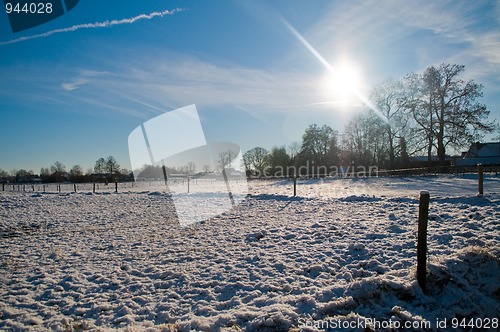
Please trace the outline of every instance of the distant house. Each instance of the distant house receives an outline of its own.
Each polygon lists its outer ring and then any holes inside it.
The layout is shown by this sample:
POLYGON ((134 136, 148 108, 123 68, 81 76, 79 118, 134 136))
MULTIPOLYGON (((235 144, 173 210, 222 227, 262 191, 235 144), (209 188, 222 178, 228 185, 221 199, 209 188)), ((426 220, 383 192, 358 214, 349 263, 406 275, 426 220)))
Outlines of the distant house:
POLYGON ((58 182, 65 182, 69 181, 70 176, 68 172, 62 171, 55 171, 51 176, 51 181, 58 182))
POLYGON ((37 176, 33 176, 32 178, 31 176, 31 182, 34 183, 41 183, 43 182, 41 177, 37 176))
POLYGON ((110 173, 95 173, 91 174, 91 181, 94 182, 107 183, 113 180, 113 179, 110 173))
POLYGON ((463 152, 461 156, 455 158, 455 166, 474 166, 480 163, 486 166, 496 166, 500 165, 500 142, 496 142, 484 143, 477 142, 472 144, 467 152, 463 152))

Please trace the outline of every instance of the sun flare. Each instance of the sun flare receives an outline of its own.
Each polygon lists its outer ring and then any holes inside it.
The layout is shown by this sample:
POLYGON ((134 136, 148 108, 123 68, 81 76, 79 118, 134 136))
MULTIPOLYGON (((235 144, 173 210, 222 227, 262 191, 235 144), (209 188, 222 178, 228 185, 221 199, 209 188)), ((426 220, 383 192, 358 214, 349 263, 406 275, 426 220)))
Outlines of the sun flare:
POLYGON ((338 66, 334 67, 332 71, 328 74, 327 84, 326 89, 336 97, 340 101, 344 103, 352 99, 356 94, 359 89, 359 76, 355 67, 352 65, 345 63, 338 66))

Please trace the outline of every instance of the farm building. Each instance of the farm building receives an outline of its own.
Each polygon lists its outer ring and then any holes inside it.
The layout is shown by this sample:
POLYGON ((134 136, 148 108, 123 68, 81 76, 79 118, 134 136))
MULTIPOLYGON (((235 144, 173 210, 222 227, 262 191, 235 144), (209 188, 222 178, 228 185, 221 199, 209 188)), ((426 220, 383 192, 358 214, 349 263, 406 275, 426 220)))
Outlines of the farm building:
POLYGON ((455 166, 474 166, 480 163, 487 166, 500 165, 500 142, 496 142, 484 143, 477 142, 472 144, 467 152, 463 152, 461 156, 455 159, 455 166))

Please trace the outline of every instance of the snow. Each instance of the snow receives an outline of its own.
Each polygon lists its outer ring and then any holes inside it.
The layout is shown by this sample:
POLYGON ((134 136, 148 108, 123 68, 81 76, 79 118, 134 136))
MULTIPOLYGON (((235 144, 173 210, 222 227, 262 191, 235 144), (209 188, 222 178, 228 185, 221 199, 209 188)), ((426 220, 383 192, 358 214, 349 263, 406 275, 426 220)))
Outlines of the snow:
MULTIPOLYGON (((477 181, 474 175, 430 176, 431 177, 298 180, 297 197, 293 197, 293 183, 289 180, 250 181, 248 187, 251 195, 231 210, 203 222, 182 228, 177 221, 172 197, 159 187, 129 187, 114 193, 114 186, 93 195, 90 187, 81 189, 78 193, 6 192, 0 193, 0 330, 12 331, 19 330, 115 330, 132 331, 299 330, 314 331, 329 327, 333 331, 333 323, 363 321, 368 328, 377 329, 374 320, 389 322, 430 322, 435 331, 437 320, 447 319, 449 330, 452 318, 498 318, 500 311, 500 177, 493 175, 485 177, 485 196, 477 197, 477 181), (416 281, 416 236, 419 192, 428 190, 431 196, 428 235, 428 295, 422 292, 416 281)), ((364 331, 364 327, 344 330, 364 331)))

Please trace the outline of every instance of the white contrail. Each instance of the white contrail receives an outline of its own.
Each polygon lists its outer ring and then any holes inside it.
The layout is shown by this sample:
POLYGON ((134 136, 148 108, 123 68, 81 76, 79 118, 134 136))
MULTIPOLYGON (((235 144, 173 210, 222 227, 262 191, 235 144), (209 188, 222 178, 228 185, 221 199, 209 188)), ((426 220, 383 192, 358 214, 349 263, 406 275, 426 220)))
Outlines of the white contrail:
POLYGON ((70 32, 82 29, 97 28, 101 28, 124 24, 131 24, 139 20, 148 19, 148 20, 157 17, 162 17, 166 15, 171 15, 177 12, 183 11, 185 9, 174 9, 172 10, 166 10, 159 12, 153 12, 149 14, 141 14, 134 17, 117 20, 107 20, 102 22, 88 23, 75 25, 67 28, 56 29, 40 34, 29 36, 22 37, 8 41, 0 42, 0 45, 4 45, 16 43, 27 40, 47 37, 57 33, 70 32))

